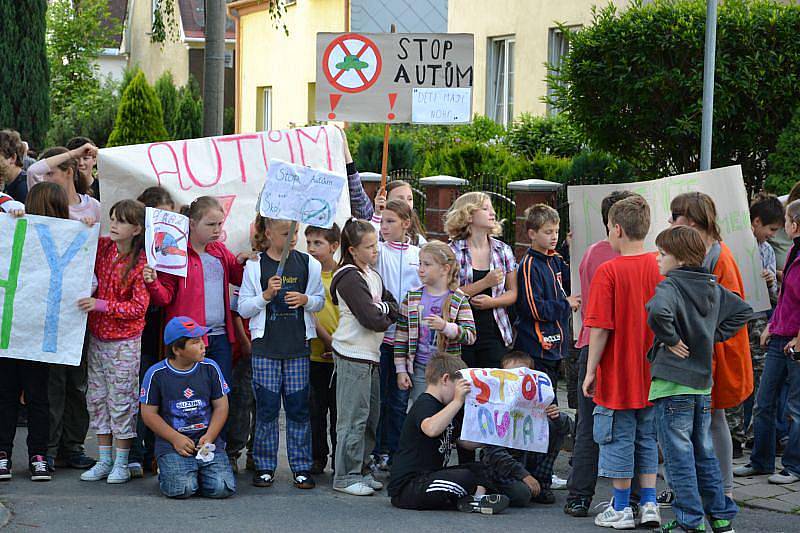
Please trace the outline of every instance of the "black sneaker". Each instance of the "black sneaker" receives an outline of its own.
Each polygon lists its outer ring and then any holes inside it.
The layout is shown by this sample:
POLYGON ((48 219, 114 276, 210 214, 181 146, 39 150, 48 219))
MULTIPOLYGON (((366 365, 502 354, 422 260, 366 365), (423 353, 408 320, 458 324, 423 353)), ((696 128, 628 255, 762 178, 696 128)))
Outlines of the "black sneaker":
POLYGON ((304 489, 306 490, 315 488, 315 482, 311 475, 308 471, 302 471, 294 474, 294 486, 299 489, 304 489))
POLYGON ((658 505, 662 509, 667 509, 671 508, 673 503, 675 499, 675 493, 670 489, 665 489, 658 495, 657 500, 658 505))
POLYGON ((52 473, 48 463, 45 457, 41 455, 38 455, 31 457, 29 467, 32 482, 33 481, 50 481, 52 478, 52 473))
POLYGON ((10 480, 12 477, 11 465, 11 461, 8 457, 7 452, 0 452, 0 480, 10 480))
POLYGON ((710 521, 713 533, 735 533, 735 528, 734 530, 733 524, 730 520, 720 519, 715 519, 711 516, 710 521))
POLYGON ((568 500, 564 508, 564 513, 574 517, 587 517, 588 515, 591 504, 591 500, 587 498, 578 498, 576 499, 568 500))
POLYGON ((97 461, 90 457, 86 456, 84 452, 77 452, 65 457, 56 457, 55 462, 55 466, 62 467, 66 467, 74 469, 86 470, 94 466, 97 461))
POLYGON ((253 485, 257 487, 271 487, 274 481, 274 472, 267 470, 258 470, 254 475, 252 482, 253 485))
POLYGON ((735 441, 731 444, 733 445, 732 452, 733 450, 733 456, 732 454, 733 459, 739 459, 743 457, 744 455, 742 443, 735 441))
POLYGON ((462 512, 489 514, 498 514, 508 508, 510 501, 507 496, 500 494, 491 494, 478 497, 470 495, 464 497, 458 500, 457 509, 462 512))
POLYGON ((555 497, 553 492, 549 489, 541 489, 539 495, 532 497, 531 501, 535 503, 549 505, 555 503, 555 497))

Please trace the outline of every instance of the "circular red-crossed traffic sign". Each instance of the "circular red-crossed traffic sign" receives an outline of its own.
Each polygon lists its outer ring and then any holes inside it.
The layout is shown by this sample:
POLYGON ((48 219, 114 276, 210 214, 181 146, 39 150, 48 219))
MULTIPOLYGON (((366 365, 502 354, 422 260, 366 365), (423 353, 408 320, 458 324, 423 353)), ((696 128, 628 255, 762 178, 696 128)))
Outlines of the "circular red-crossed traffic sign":
POLYGON ((382 66, 382 59, 377 46, 372 40, 362 35, 354 33, 348 33, 334 38, 326 48, 322 60, 323 73, 330 84, 338 90, 348 93, 357 93, 366 90, 376 82, 380 74, 382 66), (356 60, 367 63, 364 68, 340 68, 335 65, 343 63, 348 56, 355 56, 356 60))

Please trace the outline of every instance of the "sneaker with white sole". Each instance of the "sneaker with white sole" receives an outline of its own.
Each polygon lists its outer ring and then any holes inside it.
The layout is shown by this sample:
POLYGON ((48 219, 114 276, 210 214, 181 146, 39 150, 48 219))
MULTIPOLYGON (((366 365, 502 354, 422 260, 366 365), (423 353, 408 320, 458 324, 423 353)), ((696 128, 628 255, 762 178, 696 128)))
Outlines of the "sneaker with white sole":
POLYGON ((796 475, 784 468, 781 472, 769 476, 768 483, 781 485, 794 483, 800 480, 800 476, 796 475))
POLYGON ((660 508, 665 509, 671 508, 673 503, 675 499, 675 493, 670 489, 666 489, 659 493, 657 498, 657 502, 660 508))
POLYGON ((379 491, 383 489, 384 484, 376 479, 372 473, 364 475, 363 483, 371 488, 375 491, 379 491))
POLYGON ((613 506, 613 501, 608 504, 604 511, 596 516, 594 521, 596 526, 618 529, 636 529, 636 522, 631 507, 626 507, 621 511, 616 511, 613 506))
POLYGON ((567 485, 567 480, 559 477, 554 473, 551 478, 551 490, 562 490, 566 489, 567 485))
POLYGON ((34 481, 50 481, 52 478, 52 472, 45 457, 41 455, 36 455, 30 458, 29 468, 31 480, 34 481))
POLYGON ((753 467, 752 463, 748 463, 748 464, 738 467, 733 470, 733 475, 736 477, 749 477, 751 476, 766 475, 770 473, 759 471, 753 467))
POLYGON ((143 478, 144 472, 142 464, 137 462, 133 462, 128 464, 128 468, 132 479, 139 478, 143 478))
POLYGON ((657 503, 648 502, 640 506, 640 512, 638 518, 638 525, 644 527, 651 528, 659 528, 661 525, 661 519, 659 507, 657 503))
POLYGON ((489 515, 498 514, 505 510, 510 505, 510 500, 507 496, 500 494, 487 494, 479 497, 470 495, 460 498, 457 503, 457 509, 462 512, 477 513, 485 514, 489 515))
POLYGON ((128 482, 131 478, 130 470, 126 464, 124 467, 120 466, 114 466, 111 471, 107 477, 107 483, 112 484, 120 484, 128 482))
POLYGON ((336 491, 355 496, 369 496, 373 495, 375 491, 371 487, 366 484, 362 482, 357 482, 346 487, 338 487, 334 486, 333 489, 336 491))
POLYGON ((0 452, 0 480, 10 480, 12 477, 11 465, 11 461, 8 457, 7 452, 0 452))
POLYGON ((84 481, 99 481, 107 478, 113 469, 113 464, 98 461, 95 465, 85 472, 81 474, 80 479, 84 481))

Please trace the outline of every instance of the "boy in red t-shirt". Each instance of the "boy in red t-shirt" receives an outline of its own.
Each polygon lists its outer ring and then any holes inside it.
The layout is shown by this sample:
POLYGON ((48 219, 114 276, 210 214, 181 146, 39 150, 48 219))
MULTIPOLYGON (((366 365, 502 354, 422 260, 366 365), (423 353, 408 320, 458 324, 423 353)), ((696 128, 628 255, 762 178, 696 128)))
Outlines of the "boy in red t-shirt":
POLYGON ((595 518, 595 525, 620 529, 634 529, 637 524, 630 505, 631 483, 634 473, 638 474, 641 486, 639 526, 660 527, 660 515, 655 493, 658 458, 656 431, 653 407, 649 402, 650 368, 646 355, 653 341, 653 334, 648 327, 645 305, 652 297, 661 278, 655 255, 644 251, 644 240, 650 228, 650 208, 642 196, 633 195, 614 204, 609 212, 609 243, 620 256, 600 266, 594 276, 585 317, 585 325, 591 328, 586 377, 583 384, 584 395, 594 398, 594 437, 599 447, 598 475, 613 479, 614 497, 610 506, 595 518))

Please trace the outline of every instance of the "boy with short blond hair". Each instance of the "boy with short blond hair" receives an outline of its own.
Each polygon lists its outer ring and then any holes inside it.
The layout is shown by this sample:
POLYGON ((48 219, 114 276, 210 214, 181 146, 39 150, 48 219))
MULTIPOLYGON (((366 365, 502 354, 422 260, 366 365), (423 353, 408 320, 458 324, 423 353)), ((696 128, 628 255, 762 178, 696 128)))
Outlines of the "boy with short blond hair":
POLYGON ((569 270, 565 261, 555 251, 558 242, 560 218, 557 211, 546 204, 537 204, 527 208, 525 226, 530 243, 530 247, 519 264, 517 280, 519 296, 516 303, 517 315, 515 349, 530 355, 534 361, 535 370, 545 372, 551 380, 554 390, 557 386, 559 361, 568 354, 570 339, 570 315, 580 304, 580 297, 569 295, 569 270))
POLYGON ((641 195, 633 195, 614 204, 609 211, 608 227, 610 245, 621 255, 601 265, 595 274, 586 312, 586 326, 591 328, 586 378, 583 384, 583 392, 588 397, 593 397, 597 405, 594 411, 594 437, 599 447, 598 475, 613 479, 614 495, 612 503, 594 519, 597 526, 631 530, 637 526, 630 504, 631 481, 635 474, 639 475, 641 486, 640 526, 660 527, 660 515, 655 493, 658 456, 653 406, 649 403, 650 369, 646 356, 654 335, 647 325, 646 303, 652 298, 656 286, 661 280, 655 255, 644 251, 644 240, 650 228, 650 207, 641 195))

